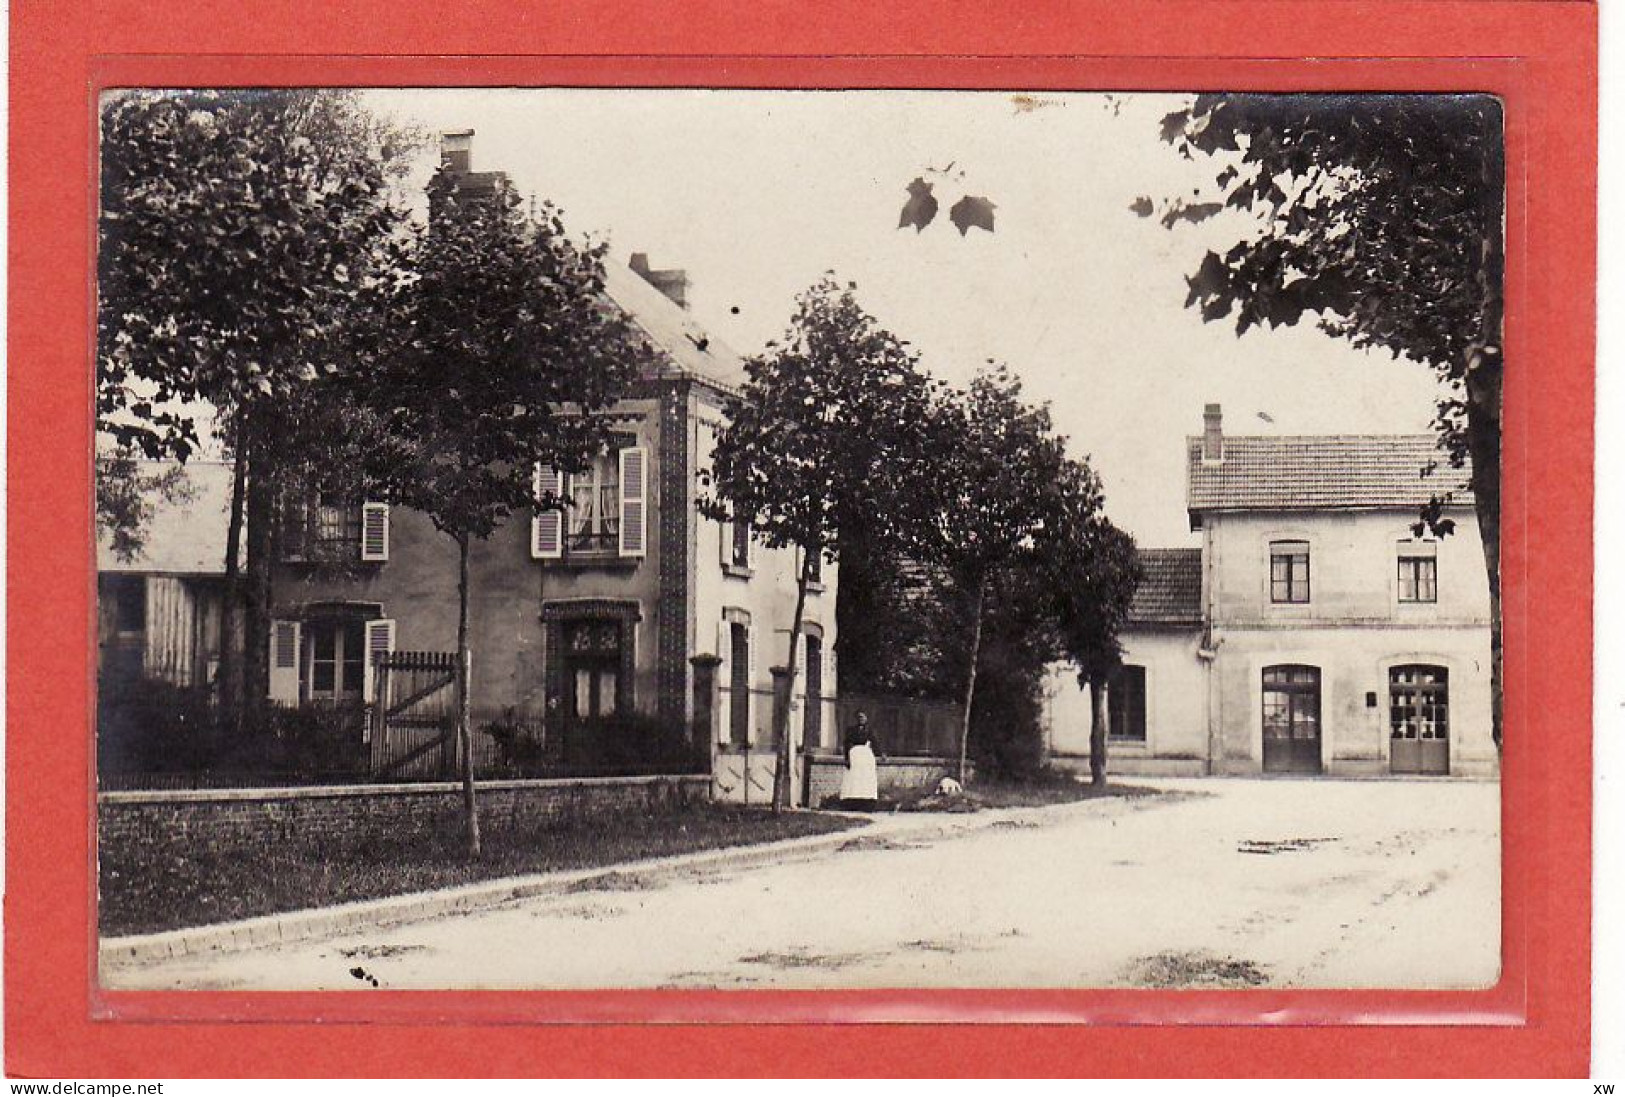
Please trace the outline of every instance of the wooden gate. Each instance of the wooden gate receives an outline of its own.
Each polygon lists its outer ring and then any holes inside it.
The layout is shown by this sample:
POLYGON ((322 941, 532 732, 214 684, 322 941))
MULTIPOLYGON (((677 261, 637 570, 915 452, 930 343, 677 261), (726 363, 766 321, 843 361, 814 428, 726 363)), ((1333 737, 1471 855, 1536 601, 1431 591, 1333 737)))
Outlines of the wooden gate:
POLYGON ((375 656, 373 709, 371 724, 371 771, 378 778, 451 778, 459 772, 455 731, 457 714, 457 653, 396 651, 375 656))

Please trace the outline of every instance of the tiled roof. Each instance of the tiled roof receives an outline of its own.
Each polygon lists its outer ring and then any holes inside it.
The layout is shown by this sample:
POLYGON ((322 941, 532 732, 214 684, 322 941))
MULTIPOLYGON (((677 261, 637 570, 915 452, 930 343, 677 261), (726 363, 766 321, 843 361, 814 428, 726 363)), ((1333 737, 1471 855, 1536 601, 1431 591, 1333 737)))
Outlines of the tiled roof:
POLYGON ((1263 436, 1227 436, 1223 438, 1223 461, 1203 463, 1201 437, 1187 439, 1188 507, 1194 518, 1201 511, 1411 508, 1424 506, 1431 498, 1454 491, 1453 505, 1472 505, 1466 469, 1451 469, 1432 435, 1263 436))
MULTIPOLYGON (((98 527, 97 550, 99 571, 109 572, 152 573, 188 575, 224 575, 225 551, 232 484, 232 466, 226 463, 194 459, 183 465, 183 486, 168 499, 153 490, 142 494, 153 509, 143 529, 144 549, 132 560, 121 559, 112 551, 109 537, 98 527)), ((140 461, 138 465, 142 476, 156 476, 175 466, 172 462, 140 461)))
POLYGON ((1202 583, 1201 548, 1142 548, 1137 552, 1143 575, 1132 600, 1129 613, 1129 624, 1174 624, 1199 625, 1202 619, 1201 593, 1202 583))
POLYGON ((719 339, 705 331, 688 312, 630 268, 612 259, 605 259, 605 293, 649 338, 664 360, 660 375, 687 377, 717 385, 727 390, 735 390, 743 386, 746 376, 741 356, 719 339))

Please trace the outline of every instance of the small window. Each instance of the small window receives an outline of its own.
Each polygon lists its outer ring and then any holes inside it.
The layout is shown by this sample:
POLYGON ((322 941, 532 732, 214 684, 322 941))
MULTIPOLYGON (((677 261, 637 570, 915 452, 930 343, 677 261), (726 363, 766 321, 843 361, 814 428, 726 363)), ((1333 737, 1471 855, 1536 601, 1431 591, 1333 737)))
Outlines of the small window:
POLYGON ((735 521, 731 527, 732 532, 731 561, 732 566, 739 568, 748 568, 750 561, 750 524, 745 521, 735 521))
POLYGON ((1302 541, 1277 541, 1270 544, 1270 564, 1271 602, 1281 604, 1303 604, 1310 602, 1310 574, 1309 543, 1302 541))
POLYGON ((1113 740, 1143 743, 1146 739, 1146 711, 1145 670, 1143 666, 1125 664, 1109 679, 1107 695, 1108 737, 1113 740))
POLYGON ((1435 603, 1437 599, 1437 569, 1436 546, 1433 542, 1401 541, 1398 548, 1398 598, 1401 603, 1435 603))

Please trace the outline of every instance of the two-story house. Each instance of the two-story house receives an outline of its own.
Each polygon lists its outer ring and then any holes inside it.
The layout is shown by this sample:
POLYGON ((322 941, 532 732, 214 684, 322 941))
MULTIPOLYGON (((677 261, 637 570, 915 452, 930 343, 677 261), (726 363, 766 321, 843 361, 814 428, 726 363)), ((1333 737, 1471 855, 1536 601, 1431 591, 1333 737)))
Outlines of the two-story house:
MULTIPOLYGON (((1203 435, 1186 440, 1187 506, 1191 528, 1202 536, 1200 549, 1143 549, 1146 576, 1123 636, 1124 668, 1107 692, 1107 727, 1112 770, 1121 773, 1276 773, 1492 775, 1499 765, 1491 736, 1489 606, 1484 558, 1465 474, 1442 465, 1433 436, 1224 436, 1220 407, 1208 405, 1203 435), (1434 496, 1447 497, 1454 534, 1438 538, 1414 532, 1421 508, 1434 496)), ((1088 753, 1089 699, 1060 667, 1051 683, 1051 748, 1059 755, 1088 753)))
MULTIPOLYGON (((771 771, 771 667, 784 663, 795 599, 796 554, 754 544, 745 528, 700 517, 697 504, 728 399, 746 380, 741 357, 695 322, 687 307, 688 278, 681 271, 653 270, 640 253, 627 265, 606 266, 605 304, 626 314, 655 350, 655 362, 612 410, 613 441, 584 474, 537 470, 537 489, 560 492, 569 509, 516 519, 470 549, 472 693, 481 714, 549 728, 601 726, 607 717, 634 712, 690 727, 696 713, 696 657, 704 668, 713 660, 720 694, 704 734, 718 753, 719 795, 742 795, 771 771), (752 755, 753 779, 728 760, 752 755)), ((457 552, 422 514, 374 503, 313 500, 283 531, 284 558, 275 577, 277 607, 271 646, 273 699, 286 703, 369 697, 372 653, 385 650, 448 651, 456 646, 457 552)), ((793 733, 809 746, 833 742, 835 569, 829 566, 808 598, 793 733)), ((470 133, 447 134, 442 157, 453 170, 470 172, 470 133)), ((469 173, 484 188, 507 186, 502 172, 469 173)))
MULTIPOLYGON (((536 486, 565 496, 568 509, 516 517, 470 548, 471 693, 476 728, 495 721, 556 741, 613 733, 615 718, 633 714, 686 730, 701 754, 710 753, 718 798, 764 800, 773 767, 772 668, 785 664, 799 570, 795 552, 769 550, 749 538, 746 526, 702 518, 697 506, 727 403, 746 381, 742 357, 696 323, 687 305, 688 279, 680 270, 656 270, 638 253, 626 264, 606 264, 604 304, 628 317, 654 351, 651 364, 613 408, 611 442, 583 474, 537 469, 536 486)), ((456 547, 423 514, 377 502, 311 497, 287 500, 280 510, 269 650, 271 700, 286 706, 352 707, 360 736, 362 709, 374 700, 375 655, 388 652, 448 653, 455 649, 458 611, 456 547)), ((134 560, 122 561, 100 546, 101 665, 187 685, 208 684, 218 660, 229 466, 194 460, 185 471, 190 488, 173 499, 154 499, 145 550, 134 560)), ((794 745, 811 749, 835 745, 835 566, 823 567, 807 599, 790 729, 794 745)), ((472 132, 446 134, 441 153, 448 168, 466 174, 475 199, 509 185, 504 173, 471 171, 472 132)))

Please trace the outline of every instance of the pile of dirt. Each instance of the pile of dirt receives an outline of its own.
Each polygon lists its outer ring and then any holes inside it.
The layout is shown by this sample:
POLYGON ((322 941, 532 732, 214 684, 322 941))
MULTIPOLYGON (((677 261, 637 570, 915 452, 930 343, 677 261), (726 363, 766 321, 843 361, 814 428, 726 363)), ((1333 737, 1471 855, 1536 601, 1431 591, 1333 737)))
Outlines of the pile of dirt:
POLYGON ((1138 958, 1129 965, 1125 979, 1135 985, 1158 989, 1193 988, 1241 988, 1265 985, 1269 982, 1267 974, 1251 961, 1222 956, 1203 950, 1181 952, 1168 951, 1138 958))

